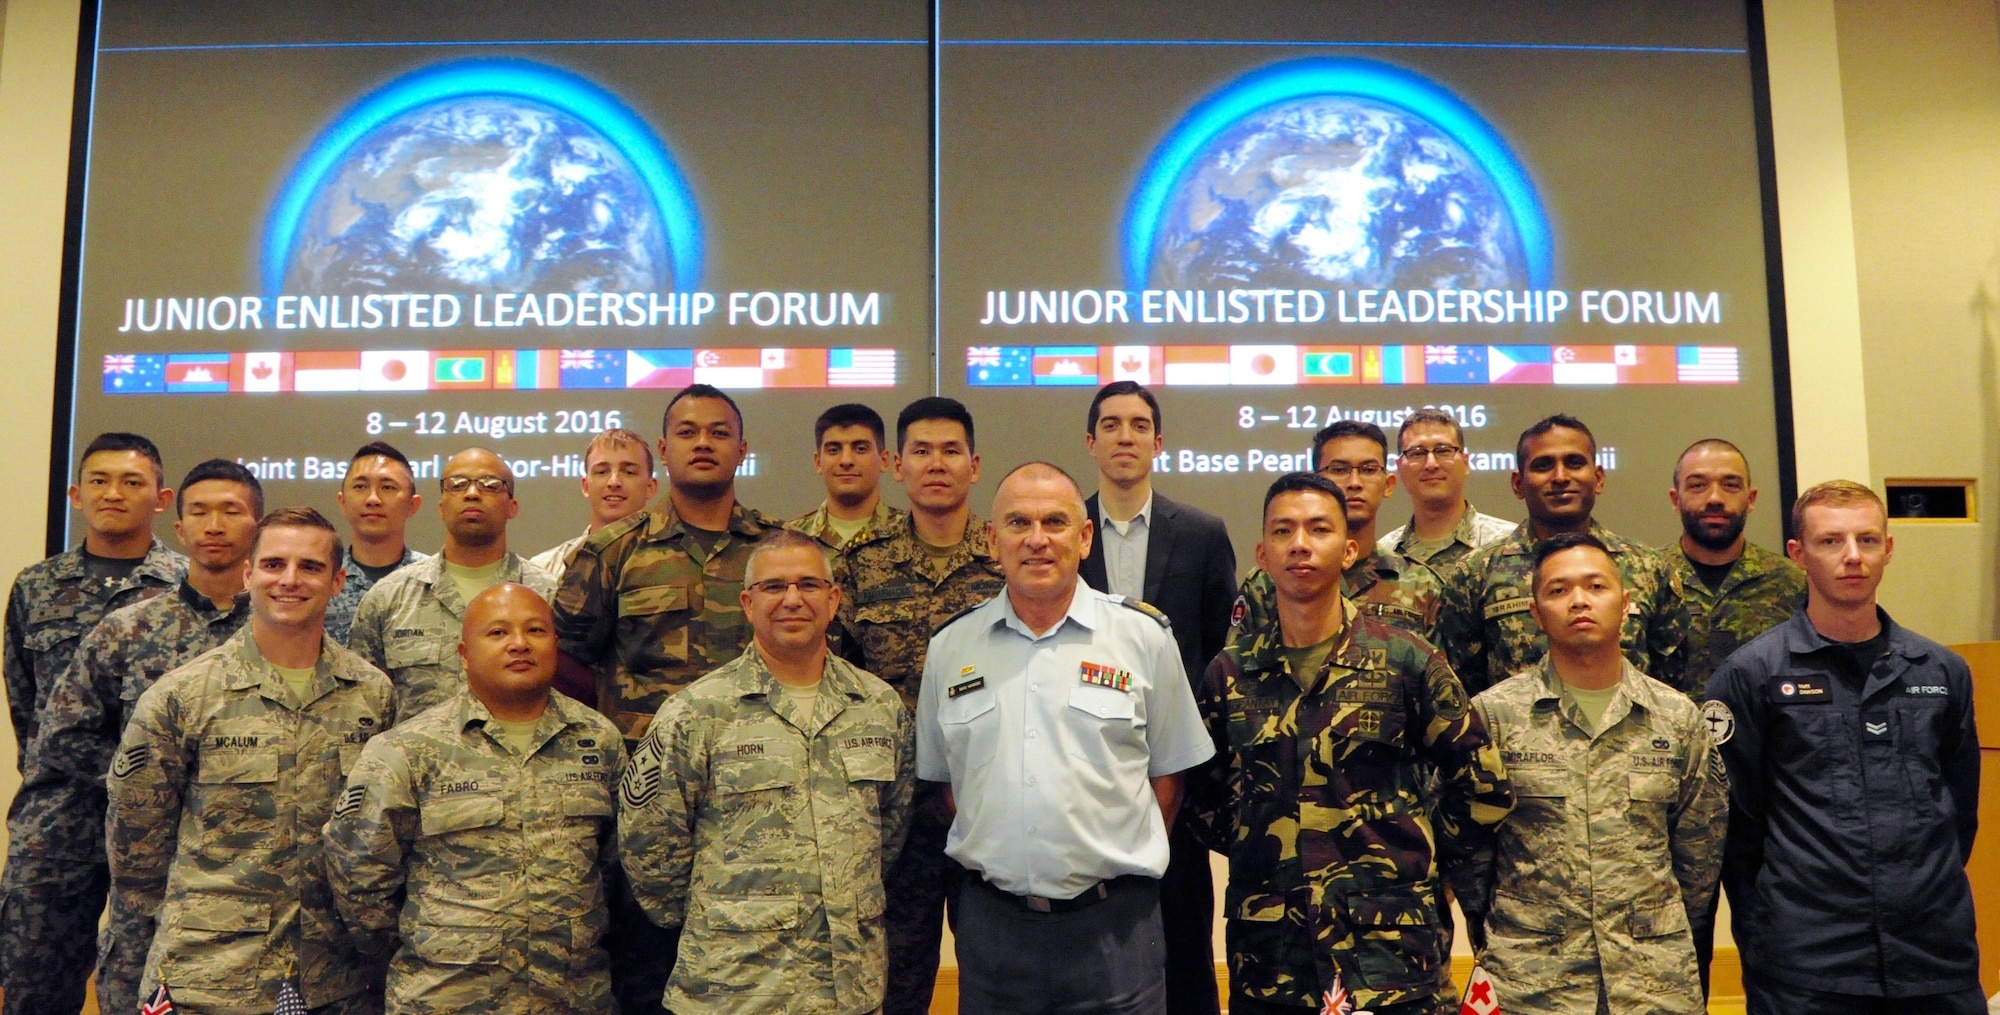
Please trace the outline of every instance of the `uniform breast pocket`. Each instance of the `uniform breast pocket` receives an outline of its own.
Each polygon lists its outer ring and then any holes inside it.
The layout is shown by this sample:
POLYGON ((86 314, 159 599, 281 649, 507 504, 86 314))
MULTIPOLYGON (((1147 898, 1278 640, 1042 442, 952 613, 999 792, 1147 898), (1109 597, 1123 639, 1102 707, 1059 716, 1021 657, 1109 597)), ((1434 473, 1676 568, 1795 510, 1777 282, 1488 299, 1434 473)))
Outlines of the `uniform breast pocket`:
POLYGON ((166 936, 160 959, 160 976, 184 987, 225 989, 256 980, 271 922, 269 903, 262 899, 192 892, 173 903, 164 925, 176 932, 166 936))
POLYGON ((621 629, 637 636, 648 658, 634 664, 634 669, 686 664, 688 658, 689 624, 693 618, 695 595, 691 584, 677 583, 634 589, 621 593, 618 598, 618 622, 621 629))
POLYGON ((938 713, 948 764, 954 775, 977 771, 993 761, 998 749, 1000 717, 997 708, 997 695, 990 690, 966 694, 940 704, 938 713))
POLYGON ((1628 775, 1628 819, 1645 836, 1663 836, 1667 833, 1668 816, 1678 799, 1680 786, 1678 777, 1668 772, 1633 772, 1628 775))
POLYGON ((273 840, 279 828, 277 790, 280 769, 278 752, 270 747, 233 750, 208 750, 202 754, 193 779, 193 800, 187 814, 199 823, 201 852, 210 856, 228 857, 250 849, 271 849, 282 844, 273 840))
POLYGON ((1070 693, 1065 717, 1071 732, 1069 751, 1072 756, 1097 768, 1110 769, 1118 766, 1120 762, 1144 758, 1144 720, 1138 711, 1136 694, 1091 684, 1078 684, 1070 693))
POLYGON ((885 595, 885 590, 865 590, 862 595, 876 594, 884 597, 857 604, 855 614, 856 637, 870 666, 887 668, 887 664, 899 659, 921 661, 923 647, 929 636, 928 612, 920 609, 922 602, 912 594, 898 593, 892 596, 885 595))
MULTIPOLYGON (((767 741, 723 742, 716 745, 710 756, 710 779, 714 795, 738 797, 772 791, 782 791, 798 785, 802 777, 802 751, 797 745, 781 740, 767 741)), ((735 801, 735 805, 741 806, 746 801, 735 801)))
POLYGON ((384 658, 387 667, 390 671, 456 665, 457 659, 456 642, 439 639, 414 637, 396 639, 384 647, 384 658))
POLYGON ((28 620, 28 628, 23 637, 23 644, 30 652, 38 654, 49 652, 67 642, 74 642, 80 639, 84 629, 75 619, 73 612, 60 613, 44 618, 39 614, 33 615, 28 620))
POLYGON ((480 794, 460 793, 427 801, 420 811, 419 832, 425 838, 461 840, 479 835, 484 830, 499 827, 505 818, 505 804, 499 797, 480 794))

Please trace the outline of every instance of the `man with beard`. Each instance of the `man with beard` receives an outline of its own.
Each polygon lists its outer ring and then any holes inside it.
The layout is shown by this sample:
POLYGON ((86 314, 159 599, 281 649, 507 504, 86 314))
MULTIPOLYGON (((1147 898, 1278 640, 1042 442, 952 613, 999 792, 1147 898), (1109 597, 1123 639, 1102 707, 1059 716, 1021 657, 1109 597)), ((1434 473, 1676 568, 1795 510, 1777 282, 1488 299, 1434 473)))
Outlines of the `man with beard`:
POLYGON ((1535 544, 1561 532, 1588 532, 1607 546, 1630 599, 1619 639, 1623 655, 1641 672, 1684 690, 1684 653, 1688 625, 1679 578, 1659 553, 1609 531, 1593 519, 1594 505, 1604 486, 1604 469, 1597 463, 1594 437, 1581 420, 1559 413, 1534 423, 1519 436, 1511 483, 1514 494, 1524 502, 1529 516, 1510 536, 1475 553, 1445 576, 1435 640, 1472 695, 1540 662, 1547 649, 1547 637, 1533 619, 1532 563, 1535 544))
MULTIPOLYGON (((162 595, 112 611, 79 645, 75 663, 59 676, 45 712, 40 750, 47 764, 80 784, 102 786, 124 729, 140 696, 165 673, 224 643, 249 620, 245 567, 264 510, 260 481, 239 463, 213 458, 195 466, 185 477, 176 504, 175 533, 189 553, 189 569, 175 594, 162 595)), ((100 1010, 127 1011, 139 1005, 139 982, 153 933, 153 912, 135 910, 114 887, 110 897, 110 920, 99 936, 97 985, 100 1010)))
POLYGON ((826 489, 826 498, 818 508, 788 523, 786 527, 814 538, 832 551, 898 528, 906 513, 887 504, 880 495, 881 475, 891 467, 884 422, 875 409, 861 403, 844 403, 830 407, 815 420, 815 447, 812 462, 826 489))
MULTIPOLYGON (((629 752, 645 736, 654 716, 673 693, 742 653, 752 634, 740 600, 751 549, 780 525, 736 499, 734 479, 748 451, 741 411, 725 392, 704 383, 680 390, 667 404, 658 450, 670 484, 666 502, 600 529, 573 552, 553 605, 566 686, 579 678, 595 688, 597 708, 618 726, 629 752)), ((609 948, 613 991, 623 1012, 657 1011, 678 952, 678 931, 657 927, 645 915, 619 875, 614 883, 609 948)))
POLYGON ((1725 439, 1707 438, 1692 445, 1678 458, 1669 499, 1680 515, 1683 531, 1676 551, 1665 554, 1681 578, 1690 624, 1683 683, 1693 698, 1701 700, 1709 675, 1741 646, 1784 621, 1806 604, 1807 589, 1804 571, 1783 556, 1749 543, 1743 533, 1748 519, 1757 502, 1758 492, 1751 484, 1749 466, 1741 451, 1725 439))
POLYGON ((452 456, 443 469, 439 509, 447 534, 440 554, 392 573, 367 592, 357 610, 348 645, 358 654, 388 674, 397 691, 398 715, 413 717, 429 707, 453 698, 465 686, 463 662, 457 650, 468 603, 487 588, 509 582, 523 584, 546 598, 555 594, 556 577, 506 549, 506 525, 518 512, 512 471, 496 453, 475 447, 452 456))

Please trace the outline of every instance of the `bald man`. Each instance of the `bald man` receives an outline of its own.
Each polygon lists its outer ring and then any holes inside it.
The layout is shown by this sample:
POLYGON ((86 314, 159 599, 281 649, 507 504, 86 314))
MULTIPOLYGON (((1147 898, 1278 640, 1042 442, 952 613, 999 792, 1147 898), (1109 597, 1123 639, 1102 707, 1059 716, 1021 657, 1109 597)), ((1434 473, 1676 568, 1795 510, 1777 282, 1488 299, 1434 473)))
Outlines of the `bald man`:
POLYGON ((1078 580, 1079 562, 1089 551, 1094 531, 1075 480, 1054 465, 1030 462, 1009 474, 997 491, 987 533, 1005 577, 1004 592, 943 625, 930 642, 920 686, 917 715, 918 778, 948 785, 956 811, 944 851, 968 871, 955 926, 961 1012, 1165 1012, 1165 987, 1159 880, 1169 860, 1168 829, 1175 818, 1184 772, 1212 756, 1167 618, 1138 600, 1095 591, 1078 580))
POLYGON ((334 809, 327 833, 328 878, 342 919, 379 954, 396 944, 387 979, 388 1013, 492 1013, 529 1009, 566 1015, 611 1010, 609 959, 601 941, 609 920, 602 869, 609 862, 615 789, 626 754, 616 726, 593 710, 551 690, 558 658, 553 612, 539 593, 519 583, 500 583, 468 602, 456 649, 465 684, 441 705, 369 743, 334 809))
POLYGON ((553 598, 559 578, 507 549, 506 527, 519 511, 511 469, 496 453, 482 448, 469 448, 453 456, 442 470, 438 508, 447 535, 441 553, 393 572, 368 591, 357 608, 347 645, 387 674, 396 688, 398 715, 411 716, 451 698, 466 684, 458 648, 468 602, 492 586, 510 582, 523 584, 545 599, 553 598))

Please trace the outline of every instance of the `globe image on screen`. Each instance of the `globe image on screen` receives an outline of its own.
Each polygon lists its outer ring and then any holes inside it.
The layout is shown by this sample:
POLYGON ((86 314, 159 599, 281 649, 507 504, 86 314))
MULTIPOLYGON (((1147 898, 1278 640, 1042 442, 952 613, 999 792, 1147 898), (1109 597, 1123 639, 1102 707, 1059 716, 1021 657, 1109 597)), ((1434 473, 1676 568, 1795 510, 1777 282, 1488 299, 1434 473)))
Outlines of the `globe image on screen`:
POLYGON ((1162 288, 1506 288, 1527 286, 1530 272, 1516 226, 1493 178, 1465 148, 1426 119, 1396 106, 1358 96, 1324 95, 1290 100, 1256 110, 1225 128, 1195 154, 1166 198, 1152 248, 1150 285, 1162 288))
POLYGON ((529 291, 647 291, 673 288, 665 227, 646 182, 619 150, 596 129, 566 112, 515 96, 458 97, 410 110, 381 124, 348 147, 307 204, 285 267, 284 290, 297 293, 529 291))

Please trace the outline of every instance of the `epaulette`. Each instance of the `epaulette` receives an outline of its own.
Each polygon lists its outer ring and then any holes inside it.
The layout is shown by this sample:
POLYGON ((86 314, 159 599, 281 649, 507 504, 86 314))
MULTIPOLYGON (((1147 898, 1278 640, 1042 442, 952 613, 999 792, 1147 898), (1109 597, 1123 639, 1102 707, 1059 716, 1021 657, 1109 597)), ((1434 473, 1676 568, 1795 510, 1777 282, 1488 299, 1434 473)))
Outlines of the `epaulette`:
POLYGON ((1141 613, 1157 622, 1162 628, 1171 629, 1171 623, 1168 617, 1157 608, 1136 598, 1113 594, 1107 597, 1123 606, 1141 613))
POLYGON ((965 608, 957 612, 933 630, 932 637, 934 638, 954 623, 992 600, 988 598, 965 608))

